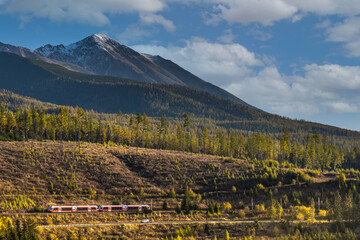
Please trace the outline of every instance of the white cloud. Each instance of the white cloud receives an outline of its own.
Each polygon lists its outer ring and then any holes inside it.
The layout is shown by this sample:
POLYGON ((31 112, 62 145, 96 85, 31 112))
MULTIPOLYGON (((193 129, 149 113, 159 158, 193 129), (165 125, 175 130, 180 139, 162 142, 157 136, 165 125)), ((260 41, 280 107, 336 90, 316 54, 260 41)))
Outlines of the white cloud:
POLYGON ((343 1, 335 0, 256 0, 252 1, 244 0, 205 0, 201 1, 198 1, 204 4, 213 4, 214 8, 214 12, 208 14, 207 23, 216 23, 223 19, 230 23, 238 23, 245 24, 257 22, 265 26, 271 25, 275 22, 285 19, 288 19, 294 22, 298 21, 304 17, 307 13, 311 13, 322 16, 329 15, 339 15, 347 17, 351 17, 360 14, 360 1, 356 0, 341 0, 343 1))
POLYGON ((325 108, 327 108, 329 112, 338 113, 338 114, 347 113, 352 113, 359 112, 359 106, 354 105, 356 104, 352 104, 345 102, 326 102, 322 104, 325 108))
POLYGON ((294 23, 301 20, 302 18, 306 16, 306 13, 298 13, 294 15, 293 15, 291 19, 291 22, 294 23))
POLYGON ((161 11, 165 6, 164 0, 130 0, 132 1, 124 0, 78 0, 74 1, 68 0, 34 0, 30 1, 26 0, 8 0, 3 3, 3 12, 12 13, 34 17, 47 18, 54 22, 65 21, 73 21, 95 25, 99 25, 100 26, 109 23, 108 14, 113 14, 131 12, 146 12, 151 13, 161 11))
MULTIPOLYGON (((301 20, 305 16, 310 13, 322 16, 335 15, 343 17, 344 21, 332 27, 330 20, 326 20, 314 26, 320 29, 326 29, 327 39, 329 41, 342 43, 347 55, 353 57, 360 57, 360 1, 358 0, 293 0, 256 0, 252 1, 244 0, 204 0, 199 3, 206 4, 212 4, 213 10, 205 15, 205 23, 211 25, 219 24, 223 19, 231 24, 238 23, 245 25, 251 23, 259 23, 265 26, 273 25, 276 21, 287 20, 294 22, 301 20)), ((272 36, 269 33, 264 35, 259 35, 261 39, 266 40, 272 36)), ((254 30, 254 37, 258 39, 257 30, 254 30)))
POLYGON ((175 31, 175 26, 172 21, 166 19, 162 16, 151 13, 141 13, 140 16, 141 21, 146 24, 154 24, 154 23, 162 25, 167 31, 171 32, 175 31))
POLYGON ((360 1, 356 0, 344 0, 338 1, 340 0, 287 0, 287 2, 300 10, 300 11, 314 13, 320 15, 335 15, 352 16, 356 15, 360 13, 360 1))
POLYGON ((200 38, 193 38, 192 40, 186 41, 184 47, 179 47, 171 46, 167 47, 147 45, 139 45, 132 47, 138 51, 154 55, 158 55, 171 60, 178 64, 187 70, 194 73, 204 79, 222 87, 226 87, 234 81, 236 81, 245 76, 251 75, 253 71, 250 67, 259 66, 263 65, 262 61, 256 57, 254 53, 249 51, 244 47, 239 44, 228 44, 212 43, 200 38))
POLYGON ((276 21, 288 18, 292 16, 297 12, 297 8, 293 6, 288 4, 282 0, 259 0, 255 1, 239 0, 221 0, 217 1, 214 1, 218 3, 217 8, 219 12, 219 16, 231 23, 238 23, 247 24, 253 22, 258 22, 264 25, 272 25, 276 21))
POLYGON ((360 34, 360 27, 359 29, 360 23, 360 18, 358 17, 356 18, 346 19, 344 22, 337 25, 328 29, 328 39, 329 41, 342 42, 348 42, 353 40, 359 38, 360 34))
POLYGON ((344 43, 344 47, 347 51, 348 56, 352 56, 359 57, 360 55, 360 17, 352 17, 354 18, 349 18, 345 20, 341 23, 334 26, 329 26, 326 31, 328 41, 344 43))
POLYGON ((281 74, 276 66, 270 65, 264 66, 266 58, 260 58, 239 44, 229 44, 211 43, 199 37, 186 42, 184 47, 143 45, 133 46, 137 51, 159 55, 171 60, 203 79, 223 88, 251 104, 278 114, 302 114, 309 115, 329 113, 360 113, 360 66, 342 66, 334 64, 316 65, 318 64, 305 65, 299 74, 290 76, 281 74))
POLYGON ((306 76, 305 77, 308 83, 314 85, 312 86, 317 87, 327 91, 346 92, 348 94, 352 91, 359 93, 360 89, 360 66, 342 66, 334 64, 319 65, 313 64, 311 65, 306 65, 304 68, 306 72, 306 76))
POLYGON ((333 65, 318 65, 314 64, 304 66, 304 76, 294 75, 296 76, 287 76, 281 75, 275 67, 268 67, 262 70, 255 76, 245 78, 241 81, 233 83, 226 89, 251 104, 269 109, 276 113, 282 114, 297 113, 310 115, 322 113, 335 113, 360 112, 360 105, 358 93, 360 92, 360 67, 333 65))
POLYGON ((121 43, 126 45, 132 42, 140 41, 141 40, 145 37, 150 36, 151 34, 150 32, 136 25, 130 25, 121 33, 116 35, 117 40, 121 43))

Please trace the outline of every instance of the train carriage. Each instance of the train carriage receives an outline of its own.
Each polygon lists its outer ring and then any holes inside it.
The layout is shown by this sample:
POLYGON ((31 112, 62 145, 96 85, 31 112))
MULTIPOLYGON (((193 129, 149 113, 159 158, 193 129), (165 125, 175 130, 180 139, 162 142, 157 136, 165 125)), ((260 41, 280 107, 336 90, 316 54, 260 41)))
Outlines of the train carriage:
POLYGON ((49 206, 48 211, 49 212, 91 212, 98 211, 98 206, 94 205, 85 205, 81 206, 49 206))
POLYGON ((150 209, 149 205, 101 205, 98 210, 102 212, 130 212, 145 211, 147 208, 148 210, 150 209))
POLYGON ((66 212, 94 212, 98 211, 103 212, 142 212, 147 210, 151 210, 149 205, 102 205, 98 207, 99 206, 93 205, 82 205, 80 206, 49 206, 48 211, 49 212, 55 213, 66 212))

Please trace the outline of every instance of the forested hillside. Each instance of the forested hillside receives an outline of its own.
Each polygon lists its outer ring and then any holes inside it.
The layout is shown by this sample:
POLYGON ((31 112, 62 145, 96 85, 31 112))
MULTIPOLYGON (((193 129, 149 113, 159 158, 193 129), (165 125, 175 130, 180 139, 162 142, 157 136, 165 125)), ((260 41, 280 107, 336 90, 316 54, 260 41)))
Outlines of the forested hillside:
POLYGON ((243 240, 254 236, 270 239, 337 239, 357 239, 359 219, 359 200, 360 172, 355 170, 341 170, 325 172, 295 168, 288 164, 280 164, 275 160, 256 161, 171 151, 122 146, 111 143, 105 144, 97 144, 60 141, 31 141, 22 142, 0 142, 0 170, 2 174, 0 185, 0 231, 0 239, 35 239, 35 235, 42 239, 98 239, 103 237, 129 239, 142 239, 145 235, 152 239, 165 238, 172 239, 213 239, 220 236, 224 240, 226 235, 243 240), (40 213, 49 205, 86 205, 91 203, 95 205, 108 204, 151 204, 154 212, 149 214, 139 213, 97 212, 93 213, 40 213), (139 223, 144 217, 155 221, 202 220, 206 223, 162 225, 143 224, 135 227, 127 226, 90 226, 82 228, 36 229, 36 225, 56 225, 104 223, 139 223), (235 224, 215 223, 207 223, 218 219, 239 221, 235 224), (26 233, 33 233, 34 238, 20 238, 26 233), (255 218, 256 222, 240 222, 255 218), (331 218, 331 222, 322 221, 331 218))
POLYGON ((360 168, 360 147, 349 148, 354 142, 341 146, 337 144, 326 135, 321 136, 318 132, 308 134, 302 141, 297 140, 298 136, 292 137, 287 127, 278 139, 273 136, 256 132, 245 135, 242 131, 231 130, 204 123, 191 124, 189 116, 185 113, 182 120, 169 121, 163 114, 158 120, 155 118, 149 119, 148 115, 137 113, 134 117, 133 113, 124 118, 121 111, 116 115, 96 117, 94 112, 84 112, 82 108, 70 109, 60 106, 56 112, 54 106, 45 104, 43 110, 37 110, 36 108, 11 111, 1 104, 0 111, 0 134, 1 139, 15 140, 38 139, 82 141, 103 143, 112 142, 117 144, 160 149, 165 149, 217 155, 226 157, 245 158, 256 160, 276 159, 281 163, 286 162, 297 167, 315 169, 319 169, 356 168, 360 168), (50 114, 45 111, 51 110, 50 114))
POLYGON ((145 113, 149 116, 158 117, 162 115, 169 117, 180 117, 186 112, 193 118, 210 118, 218 123, 216 124, 227 129, 231 128, 246 131, 257 131, 279 135, 286 127, 292 132, 303 137, 309 132, 314 133, 326 134, 330 137, 339 137, 349 140, 359 140, 359 133, 325 125, 303 121, 293 120, 270 114, 263 111, 236 104, 197 90, 180 86, 176 86, 141 83, 125 79, 82 74, 70 71, 58 66, 34 60, 29 60, 10 53, 0 53, 0 64, 4 67, 0 68, 0 88, 6 89, 22 95, 32 97, 39 100, 56 104, 83 108, 87 110, 94 110, 98 112, 116 113, 120 110, 124 113, 145 113))

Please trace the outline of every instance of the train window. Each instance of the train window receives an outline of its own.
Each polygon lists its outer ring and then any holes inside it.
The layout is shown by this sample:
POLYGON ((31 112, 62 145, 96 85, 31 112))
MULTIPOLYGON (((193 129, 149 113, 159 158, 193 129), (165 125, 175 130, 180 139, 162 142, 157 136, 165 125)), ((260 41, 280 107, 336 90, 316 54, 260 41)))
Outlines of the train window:
POLYGON ((58 211, 59 209, 58 208, 54 208, 53 211, 58 211))
POLYGON ((112 207, 111 210, 114 211, 122 211, 123 210, 122 207, 112 207))
POLYGON ((88 207, 78 207, 77 210, 80 211, 88 211, 88 207))
POLYGON ((91 210, 97 210, 97 208, 95 207, 91 207, 91 210))
POLYGON ((128 207, 128 211, 136 211, 140 208, 137 207, 128 207))
POLYGON ((103 210, 109 210, 109 208, 108 207, 104 207, 103 210))
POLYGON ((61 211, 71 211, 72 209, 70 206, 69 208, 67 207, 63 208, 61 208, 61 211))

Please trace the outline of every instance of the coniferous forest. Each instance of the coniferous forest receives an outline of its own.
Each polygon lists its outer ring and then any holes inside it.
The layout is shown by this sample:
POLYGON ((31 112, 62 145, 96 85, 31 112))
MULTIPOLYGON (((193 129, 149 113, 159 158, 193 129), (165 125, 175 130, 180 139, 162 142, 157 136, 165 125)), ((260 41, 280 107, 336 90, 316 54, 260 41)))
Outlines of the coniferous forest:
POLYGON ((340 168, 351 168, 360 169, 360 148, 343 146, 331 142, 328 136, 317 133, 305 135, 303 139, 294 139, 291 132, 286 128, 278 138, 258 132, 246 133, 246 137, 241 131, 213 126, 208 124, 193 126, 188 114, 184 113, 183 119, 168 120, 165 115, 157 119, 148 117, 145 113, 125 116, 121 112, 106 119, 99 119, 99 114, 86 112, 81 108, 60 108, 54 113, 47 113, 43 110, 37 110, 36 108, 13 111, 6 109, 4 105, 0 106, 0 127, 2 140, 24 140, 31 139, 46 140, 81 141, 96 143, 106 143, 110 142, 121 145, 159 149, 174 150, 236 158, 242 158, 261 161, 271 159, 276 160, 280 163, 288 163, 300 168, 327 170, 332 170, 340 168))

